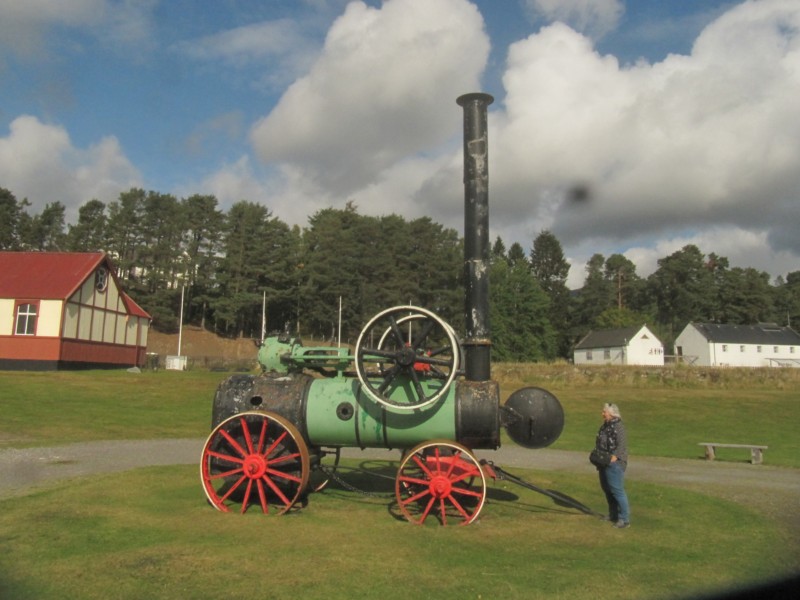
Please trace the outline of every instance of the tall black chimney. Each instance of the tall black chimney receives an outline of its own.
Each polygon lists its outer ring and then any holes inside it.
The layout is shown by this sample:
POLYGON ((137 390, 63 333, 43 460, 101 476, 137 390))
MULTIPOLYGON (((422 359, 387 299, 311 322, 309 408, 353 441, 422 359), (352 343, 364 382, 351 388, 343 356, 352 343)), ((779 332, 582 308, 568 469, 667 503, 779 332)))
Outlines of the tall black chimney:
POLYGON ((466 285, 465 302, 466 337, 464 341, 465 361, 465 378, 470 381, 488 381, 490 377, 490 363, 491 333, 489 319, 489 259, 488 154, 487 108, 494 100, 492 96, 484 93, 470 93, 459 97, 456 102, 463 107, 464 121, 464 179, 465 193, 464 264, 466 285))

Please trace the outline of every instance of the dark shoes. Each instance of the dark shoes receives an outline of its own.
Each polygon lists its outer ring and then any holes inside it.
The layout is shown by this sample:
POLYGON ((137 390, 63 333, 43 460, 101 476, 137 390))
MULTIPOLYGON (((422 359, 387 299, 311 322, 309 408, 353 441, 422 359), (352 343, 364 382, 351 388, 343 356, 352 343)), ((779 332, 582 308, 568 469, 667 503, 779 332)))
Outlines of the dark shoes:
POLYGON ((621 528, 626 528, 630 527, 630 523, 620 520, 613 524, 613 527, 623 529, 621 528))

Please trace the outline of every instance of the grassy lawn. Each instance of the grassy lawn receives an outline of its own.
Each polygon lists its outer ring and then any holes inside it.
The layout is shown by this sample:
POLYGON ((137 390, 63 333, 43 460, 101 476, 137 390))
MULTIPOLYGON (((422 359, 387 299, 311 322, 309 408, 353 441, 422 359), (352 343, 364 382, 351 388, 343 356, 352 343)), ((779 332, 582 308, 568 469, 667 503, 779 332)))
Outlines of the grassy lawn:
MULTIPOLYGON (((708 378, 681 379, 687 371, 680 370, 670 379, 631 376, 639 371, 616 369, 595 370, 588 375, 566 367, 500 364, 493 368, 494 377, 500 382, 503 398, 519 387, 532 385, 547 388, 560 398, 566 412, 566 429, 552 448, 585 451, 593 445, 603 402, 612 401, 619 405, 627 425, 632 455, 693 458, 703 456, 699 442, 751 443, 770 446, 765 455, 765 464, 800 468, 800 436, 796 436, 796 425, 800 420, 800 369, 784 369, 775 380, 767 378, 758 370, 730 369, 713 381, 708 378)), ((0 402, 3 418, 0 422, 0 448, 54 445, 87 440, 204 437, 209 433, 213 392, 227 374, 199 371, 186 372, 162 371, 133 374, 122 371, 38 373, 0 372, 0 402)), ((731 452, 730 459, 748 459, 745 450, 731 452)))
MULTIPOLYGON (((636 500, 636 524, 626 531, 614 530, 609 524, 557 504, 542 495, 502 482, 490 484, 488 502, 480 521, 468 527, 415 527, 398 519, 389 481, 365 476, 362 484, 379 496, 363 496, 334 486, 311 496, 308 507, 285 516, 223 514, 209 508, 203 500, 194 466, 145 468, 128 473, 83 479, 25 497, 0 501, 0 598, 273 598, 571 598, 678 598, 702 591, 733 587, 790 573, 800 566, 787 533, 770 521, 738 505, 679 490, 632 481, 628 491, 636 500)), ((528 480, 583 501, 598 497, 595 477, 521 470, 528 480)), ((384 463, 385 474, 392 475, 394 466, 384 463)))
POLYGON ((4 414, 0 426, 0 447, 43 446, 90 440, 204 437, 210 430, 212 401, 216 387, 227 374, 199 371, 187 372, 163 371, 134 374, 123 371, 95 371, 65 372, 0 372, 0 405, 4 414))
MULTIPOLYGON (((414 527, 399 519, 388 478, 356 477, 375 496, 365 496, 331 485, 323 493, 312 495, 308 507, 283 517, 266 517, 254 511, 243 516, 215 512, 204 500, 196 466, 143 468, 125 473, 79 478, 30 495, 0 500, 0 598, 298 598, 570 598, 676 598, 799 572, 798 541, 784 527, 746 506, 687 491, 631 480, 627 486, 635 507, 635 526, 623 532, 531 491, 503 482, 489 483, 488 503, 479 522, 467 527, 414 527)), ((699 458, 701 441, 746 442, 767 444, 766 464, 800 468, 800 447, 795 425, 800 422, 799 375, 783 374, 775 380, 756 371, 730 371, 723 377, 642 375, 627 371, 579 371, 566 367, 499 365, 493 369, 504 396, 527 384, 552 390, 564 404, 567 426, 555 449, 589 451, 600 422, 602 402, 618 402, 628 427, 632 455, 699 458)), ((91 440, 203 437, 209 432, 213 391, 226 374, 202 372, 96 372, 0 373, 0 449, 50 445, 91 440)), ((594 475, 513 470, 538 486, 564 493, 598 510, 603 505, 594 475)), ((397 465, 373 462, 369 467, 392 479, 397 465)))

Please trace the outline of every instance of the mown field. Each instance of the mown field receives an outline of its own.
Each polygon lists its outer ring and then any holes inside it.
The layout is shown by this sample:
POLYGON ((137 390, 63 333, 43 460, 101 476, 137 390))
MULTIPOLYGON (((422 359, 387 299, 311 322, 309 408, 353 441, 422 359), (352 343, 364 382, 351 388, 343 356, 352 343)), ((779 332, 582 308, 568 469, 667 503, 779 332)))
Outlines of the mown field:
MULTIPOLYGON (((597 598, 683 598, 800 572, 795 533, 751 508, 695 492, 630 480, 627 487, 637 514, 634 527, 622 531, 533 492, 502 482, 490 484, 488 503, 478 523, 463 528, 414 527, 399 518, 391 492, 394 464, 363 464, 374 473, 351 480, 372 493, 368 497, 334 485, 311 497, 307 507, 282 517, 221 514, 206 505, 195 466, 155 467, 64 482, 34 493, 0 501, 0 598, 198 598, 221 597, 294 598, 597 598)), ((699 441, 753 442, 769 445, 765 463, 800 469, 800 448, 795 429, 800 415, 800 375, 789 371, 731 370, 714 373, 694 370, 578 369, 570 366, 501 365, 493 367, 504 397, 522 385, 544 386, 562 399, 567 426, 553 448, 584 451, 592 445, 603 401, 617 401, 627 422, 633 455, 700 459, 699 441)), ((0 373, 0 450, 93 440, 204 437, 209 430, 212 395, 223 374, 203 372, 93 372, 75 373, 0 373)), ((600 509, 603 503, 594 475, 522 470, 524 477, 600 509)))

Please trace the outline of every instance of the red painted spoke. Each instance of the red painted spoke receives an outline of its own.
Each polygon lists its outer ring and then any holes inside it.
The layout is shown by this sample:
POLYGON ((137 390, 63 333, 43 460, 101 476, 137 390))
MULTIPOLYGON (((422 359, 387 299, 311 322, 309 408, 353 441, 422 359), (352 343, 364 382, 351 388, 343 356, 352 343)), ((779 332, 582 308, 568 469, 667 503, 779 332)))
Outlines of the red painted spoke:
POLYGON ((427 505, 423 511, 423 512, 419 521, 420 524, 424 523, 435 501, 435 499, 432 495, 427 505))
POLYGON ((228 432, 223 429, 220 429, 219 432, 233 447, 237 451, 243 456, 247 456, 247 453, 240 445, 228 432))
POLYGON ((240 421, 242 428, 243 435, 247 446, 248 454, 253 454, 254 450, 252 444, 252 439, 250 433, 249 427, 245 418, 241 416, 240 421))
POLYGON ((269 465, 273 465, 286 462, 290 460, 294 460, 300 457, 300 453, 294 453, 290 454, 274 458, 275 459, 269 459, 269 465))
POLYGON ((400 477, 400 481, 406 483, 423 485, 427 486, 430 480, 426 479, 421 479, 416 477, 401 475, 400 477))
POLYGON ((237 468, 225 472, 211 475, 209 477, 210 480, 225 478, 239 473, 243 473, 243 468, 237 468))
POLYGON ((290 506, 291 502, 271 479, 265 476, 261 478, 272 490, 281 500, 285 506, 290 506))
POLYGON ((453 487, 450 493, 459 493, 465 496, 471 496, 476 498, 480 498, 484 495, 480 492, 471 489, 465 488, 453 487))
MULTIPOLYGON (((402 503, 404 506, 417 501, 424 497, 431 492, 427 488, 423 490, 412 496, 407 499, 403 500, 402 503)), ((433 500, 433 496, 431 500, 433 500)))
POLYGON ((265 515, 270 511, 284 513, 291 509, 308 479, 308 454, 303 439, 290 423, 279 416, 252 412, 231 417, 216 428, 205 444, 201 476, 208 499, 218 509, 226 512, 239 502, 241 506, 237 512, 244 513, 253 506, 259 506, 265 515))
POLYGON ((247 509, 249 502, 250 495, 252 487, 253 480, 248 478, 248 481, 244 496, 241 507, 241 514, 244 514, 247 509))
POLYGON ((412 458, 417 465, 423 472, 426 475, 432 479, 434 475, 422 459, 420 455, 415 453, 412 458))
POLYGON ((216 452, 208 450, 206 455, 212 457, 229 462, 237 464, 243 464, 244 460, 242 458, 216 452))
POLYGON ((220 498, 220 503, 224 503, 224 502, 241 484, 246 478, 244 475, 228 490, 228 491, 225 495, 220 498))
POLYGON ((281 443, 289 433, 287 431, 283 431, 281 435, 277 438, 275 440, 269 448, 264 453, 264 457, 269 457, 281 443))
POLYGON ((269 509, 264 488, 263 483, 261 479, 256 481, 256 482, 260 500, 262 511, 265 515, 269 513, 269 509))
POLYGON ((457 463, 462 462, 460 458, 461 452, 459 451, 453 455, 452 459, 450 462, 449 467, 446 474, 447 478, 452 480, 452 474, 455 468, 457 463))
POLYGON ((441 498, 439 502, 440 506, 440 510, 442 525, 444 526, 447 524, 446 507, 445 499, 441 498))
POLYGON ((468 520, 472 517, 468 513, 451 494, 448 498, 452 504, 456 509, 464 518, 464 519, 468 520))
POLYGON ((273 469, 268 468, 265 472, 276 477, 279 477, 299 484, 302 480, 301 478, 279 470, 273 469))
POLYGON ((256 451, 257 453, 261 453, 264 447, 267 430, 268 423, 266 419, 262 419, 262 424, 261 431, 259 436, 258 445, 256 451))
POLYGON ((471 477, 479 477, 480 475, 477 470, 472 470, 470 471, 466 471, 456 476, 450 478, 451 483, 456 483, 461 482, 471 477))

